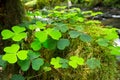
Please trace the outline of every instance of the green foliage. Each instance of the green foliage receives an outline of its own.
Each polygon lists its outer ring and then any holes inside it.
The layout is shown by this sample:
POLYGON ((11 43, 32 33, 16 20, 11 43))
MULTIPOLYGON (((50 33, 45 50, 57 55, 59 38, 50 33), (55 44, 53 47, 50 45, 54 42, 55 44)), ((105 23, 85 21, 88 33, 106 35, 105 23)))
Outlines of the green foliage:
POLYGON ((38 71, 43 64, 44 64, 44 60, 41 58, 36 58, 38 59, 34 59, 32 62, 32 68, 37 71, 37 69, 38 71))
POLYGON ((110 44, 107 42, 110 42, 106 39, 103 39, 101 38, 97 40, 98 45, 106 47, 110 44))
POLYGON ((109 47, 110 51, 111 56, 112 55, 119 56, 120 54, 120 50, 119 52, 120 48, 119 46, 113 47, 115 46, 111 46, 109 47))
POLYGON ((71 38, 76 38, 81 35, 80 34, 80 33, 76 31, 69 31, 69 34, 71 38))
POLYGON ((86 63, 89 67, 91 69, 100 68, 100 60, 99 60, 95 58, 91 58, 89 59, 88 59, 86 63))
POLYGON ((44 60, 42 58, 38 58, 40 57, 40 54, 36 52, 30 51, 29 50, 28 55, 29 58, 23 61, 18 61, 19 66, 20 66, 23 71, 27 71, 29 68, 31 63, 33 70, 37 70, 36 71, 40 69, 40 67, 44 64, 44 60))
POLYGON ((55 69, 63 67, 62 66, 60 63, 60 57, 55 57, 57 58, 52 58, 50 62, 50 64, 54 65, 54 67, 55 69))
POLYGON ((3 60, 2 59, 2 55, 0 55, 0 68, 1 66, 4 70, 6 68, 7 64, 7 62, 3 60))
POLYGON ((17 44, 13 44, 9 47, 5 47, 4 50, 6 53, 7 54, 3 55, 3 60, 8 61, 10 63, 16 63, 17 61, 17 56, 18 58, 18 59, 23 60, 24 60, 28 57, 27 56, 28 51, 26 50, 22 50, 18 51, 20 48, 21 47, 17 44), (12 58, 11 59, 11 57, 12 57, 12 58))
MULTIPOLYGON (((4 40, 12 38, 12 42, 11 46, 3 48, 5 53, 2 57, 2 60, 6 61, 9 63, 17 63, 20 67, 23 72, 28 71, 31 67, 34 71, 38 71, 43 70, 46 72, 51 70, 55 70, 53 68, 57 71, 61 73, 60 71, 63 71, 60 69, 68 70, 66 69, 71 69, 71 70, 70 74, 72 72, 72 68, 77 70, 79 66, 82 75, 84 72, 88 66, 91 70, 94 69, 101 68, 100 65, 103 66, 100 59, 104 58, 106 57, 102 57, 107 54, 107 57, 111 55, 119 55, 119 48, 113 47, 115 46, 109 47, 114 44, 110 43, 116 38, 118 38, 117 33, 114 31, 117 29, 108 29, 99 27, 97 27, 101 25, 99 21, 92 20, 88 20, 86 19, 87 15, 87 13, 81 12, 81 10, 77 8, 67 9, 65 8, 67 7, 60 7, 58 6, 51 10, 48 10, 48 14, 37 14, 38 12, 30 16, 34 17, 33 16, 35 17, 40 15, 42 19, 46 18, 49 20, 39 21, 41 20, 35 20, 31 23, 33 24, 26 25, 29 27, 12 26, 12 31, 10 30, 3 30, 1 33, 4 40), (99 59, 95 58, 89 58, 92 57, 100 57, 99 59), (83 66, 85 66, 84 70, 83 71, 83 66)), ((101 13, 95 13, 90 15, 94 16, 101 13)), ((87 71, 90 72, 90 70, 87 71)), ((3 66, 5 65, 0 65, 3 66)))
POLYGON ((77 57, 79 56, 71 56, 70 58, 69 65, 74 68, 77 68, 78 65, 84 65, 84 59, 82 58, 77 57))
POLYGON ((63 50, 70 45, 70 41, 67 39, 60 39, 57 43, 57 47, 58 49, 63 50))
POLYGON ((35 51, 36 51, 40 50, 41 46, 41 44, 39 40, 37 39, 35 39, 34 42, 31 43, 31 48, 35 51))
POLYGON ((26 30, 24 27, 17 26, 13 26, 15 27, 12 27, 13 32, 9 30, 6 29, 1 32, 1 33, 3 37, 3 39, 7 39, 12 38, 13 41, 20 41, 28 36, 27 35, 25 32, 22 32, 26 30))
POLYGON ((18 74, 14 74, 10 80, 25 80, 25 79, 22 75, 18 74))
POLYGON ((91 36, 90 36, 86 34, 81 34, 80 36, 80 40, 82 40, 84 42, 90 42, 92 40, 91 36))

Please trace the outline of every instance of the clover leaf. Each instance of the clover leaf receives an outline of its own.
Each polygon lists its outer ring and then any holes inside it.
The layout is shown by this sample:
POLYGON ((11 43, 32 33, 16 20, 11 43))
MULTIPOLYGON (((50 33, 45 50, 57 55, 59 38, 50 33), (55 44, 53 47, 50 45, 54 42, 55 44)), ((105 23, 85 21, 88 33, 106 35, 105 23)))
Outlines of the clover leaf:
POLYGON ((110 42, 106 39, 103 39, 101 38, 97 40, 98 45, 106 47, 110 44, 107 42, 110 42))
POLYGON ((41 43, 45 42, 46 41, 48 36, 46 32, 44 31, 39 31, 35 33, 35 37, 38 38, 41 43))
POLYGON ((82 40, 84 42, 90 42, 92 40, 91 36, 90 36, 86 34, 81 34, 80 36, 80 40, 82 40))
POLYGON ((13 44, 9 47, 5 47, 4 50, 6 53, 7 54, 3 55, 2 59, 9 62, 9 63, 13 63, 17 62, 17 56, 18 58, 18 59, 23 60, 24 60, 28 57, 27 56, 28 51, 26 50, 22 50, 18 51, 20 47, 18 44, 13 44))
POLYGON ((77 57, 79 56, 71 56, 70 59, 69 63, 68 63, 71 67, 76 68, 77 68, 78 65, 84 65, 84 59, 82 58, 77 57))
POLYGON ((67 39, 60 39, 57 43, 57 47, 58 49, 63 50, 70 45, 70 41, 67 39))
POLYGON ((1 34, 3 37, 2 39, 5 40, 3 39, 8 39, 12 37, 13 35, 14 37, 14 33, 11 31, 6 29, 2 31, 1 34))
POLYGON ((66 59, 61 58, 60 61, 61 66, 62 64, 62 68, 68 68, 68 60, 66 59))
POLYGON ((52 37, 50 38, 56 39, 54 40, 59 40, 62 35, 60 31, 58 30, 51 29, 47 29, 48 34, 52 37))
POLYGON ((76 38, 81 34, 79 32, 75 31, 69 31, 69 34, 71 38, 76 38))
POLYGON ((29 69, 30 65, 30 61, 31 60, 28 59, 24 60, 18 61, 18 65, 21 67, 22 71, 27 71, 29 69))
POLYGON ((12 38, 13 41, 20 41, 26 37, 28 35, 23 31, 27 30, 23 27, 17 26, 13 26, 12 28, 13 32, 9 30, 6 29, 1 32, 3 39, 7 39, 12 38))
POLYGON ((41 46, 41 44, 39 40, 37 39, 35 39, 31 44, 31 48, 36 51, 40 50, 41 46))
POLYGON ((36 24, 37 28, 44 29, 45 29, 46 24, 39 21, 37 21, 36 24))
POLYGON ((95 58, 90 58, 92 59, 88 59, 86 63, 90 69, 100 68, 100 61, 99 60, 95 58))
POLYGON ((37 69, 38 71, 43 64, 44 64, 44 60, 42 58, 39 58, 32 60, 32 68, 37 71, 37 69))
POLYGON ((50 64, 52 64, 53 65, 55 69, 63 67, 62 66, 60 63, 60 59, 62 58, 58 57, 55 57, 57 58, 52 58, 50 62, 50 64))

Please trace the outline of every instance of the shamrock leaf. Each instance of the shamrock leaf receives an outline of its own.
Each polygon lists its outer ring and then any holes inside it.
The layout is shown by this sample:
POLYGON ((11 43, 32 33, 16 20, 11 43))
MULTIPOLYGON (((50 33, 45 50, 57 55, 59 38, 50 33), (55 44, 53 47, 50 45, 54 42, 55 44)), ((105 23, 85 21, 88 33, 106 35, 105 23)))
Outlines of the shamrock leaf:
POLYGON ((59 30, 47 29, 48 33, 53 39, 58 40, 59 40, 59 39, 62 35, 60 31, 59 30))
POLYGON ((97 40, 98 45, 106 47, 110 44, 107 43, 110 42, 106 39, 101 39, 103 38, 97 40))
POLYGON ((32 62, 32 68, 37 71, 37 69, 38 71, 43 64, 44 64, 44 60, 41 58, 36 58, 38 59, 34 59, 32 62))
POLYGON ((46 41, 48 36, 46 32, 44 31, 39 31, 35 33, 35 37, 37 37, 41 43, 42 43, 46 41))
POLYGON ((37 39, 35 39, 34 42, 31 43, 31 48, 36 51, 40 50, 41 46, 41 44, 39 40, 37 39))
POLYGON ((94 58, 90 58, 92 59, 88 59, 86 63, 89 67, 90 69, 94 69, 98 67, 99 69, 100 67, 100 61, 94 58))
POLYGON ((24 60, 28 57, 27 56, 28 51, 26 50, 20 50, 17 54, 17 55, 20 60, 24 60))
POLYGON ((6 54, 4 55, 3 55, 2 59, 6 61, 7 61, 12 64, 17 62, 17 58, 16 54, 6 54))
POLYGON ((77 57, 79 56, 71 56, 70 58, 69 65, 74 68, 77 68, 78 65, 84 65, 84 59, 82 58, 77 57))
POLYGON ((67 39, 60 39, 57 43, 57 47, 58 49, 63 50, 70 45, 70 41, 67 39))
POLYGON ((90 42, 92 40, 91 36, 90 36, 86 34, 81 34, 80 36, 80 40, 82 40, 84 42, 90 42))
POLYGON ((18 65, 21 67, 22 71, 27 71, 29 69, 30 65, 30 60, 28 59, 24 60, 22 60, 18 61, 18 65))
POLYGON ((9 47, 5 47, 4 50, 6 53, 17 53, 18 49, 19 51, 20 46, 17 44, 13 44, 9 47))
POLYGON ((55 57, 57 58, 52 58, 50 62, 50 64, 54 65, 54 67, 55 69, 63 67, 62 66, 60 63, 60 57, 55 57))
POLYGON ((71 38, 76 38, 81 34, 79 32, 75 31, 69 31, 69 34, 71 38))
POLYGON ((1 34, 3 38, 4 39, 8 39, 12 37, 13 35, 14 37, 14 33, 11 31, 6 29, 2 31, 1 34))

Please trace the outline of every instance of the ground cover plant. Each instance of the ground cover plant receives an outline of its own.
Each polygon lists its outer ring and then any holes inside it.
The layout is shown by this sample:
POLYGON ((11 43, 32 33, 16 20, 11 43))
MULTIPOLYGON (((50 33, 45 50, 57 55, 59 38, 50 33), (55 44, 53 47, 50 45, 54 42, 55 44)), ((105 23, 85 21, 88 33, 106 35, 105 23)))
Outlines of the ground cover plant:
MULTIPOLYGON (((12 27, 11 30, 5 29, 1 32, 2 38, 4 40, 9 40, 11 41, 11 45, 6 46, 4 49, 5 54, 0 56, 0 62, 3 64, 0 64, 5 71, 6 69, 6 65, 8 64, 17 65, 19 69, 20 70, 16 70, 16 74, 12 74, 11 79, 12 80, 16 80, 19 76, 20 80, 35 80, 33 79, 40 80, 52 80, 50 79, 57 80, 90 80, 115 80, 117 71, 116 70, 116 60, 115 56, 120 54, 119 53, 119 47, 115 47, 113 41, 114 39, 118 38, 118 36, 116 32, 117 29, 113 28, 109 29, 110 28, 102 28, 104 27, 99 21, 93 20, 89 20, 86 18, 90 15, 87 14, 93 14, 97 15, 93 12, 83 12, 79 9, 77 8, 73 8, 69 9, 65 6, 59 7, 61 6, 57 6, 52 10, 44 10, 32 12, 27 12, 27 13, 26 17, 29 18, 29 21, 26 21, 22 24, 15 26, 12 27)), ((89 16, 93 16, 95 15, 91 15, 89 16)))

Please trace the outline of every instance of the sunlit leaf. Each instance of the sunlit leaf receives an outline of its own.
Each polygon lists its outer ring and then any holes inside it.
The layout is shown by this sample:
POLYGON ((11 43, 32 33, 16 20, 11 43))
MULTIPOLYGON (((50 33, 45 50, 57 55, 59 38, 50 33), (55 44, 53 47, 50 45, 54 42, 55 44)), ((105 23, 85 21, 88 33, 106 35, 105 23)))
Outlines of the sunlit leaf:
POLYGON ((6 61, 7 61, 12 64, 17 62, 17 58, 16 54, 9 54, 5 53, 7 54, 3 55, 2 59, 6 61))
POLYGON ((69 65, 74 68, 77 68, 78 65, 84 65, 84 59, 77 56, 71 56, 70 58, 69 65))
POLYGON ((54 67, 55 69, 63 67, 62 66, 60 63, 60 57, 55 57, 57 58, 52 58, 50 62, 50 64, 54 65, 54 67))
POLYGON ((24 27, 17 26, 13 26, 12 29, 15 33, 20 33, 26 30, 24 27))
POLYGON ((111 55, 120 56, 120 47, 118 46, 119 47, 115 46, 117 47, 114 46, 110 46, 109 49, 110 49, 110 53, 111 55))
POLYGON ((60 39, 57 43, 57 47, 58 49, 63 50, 70 45, 70 41, 67 39, 60 39))
POLYGON ((27 34, 23 32, 24 33, 18 33, 20 34, 16 33, 15 34, 12 39, 14 40, 12 41, 20 41, 28 36, 27 35, 27 34))
POLYGON ((37 21, 36 24, 37 27, 41 29, 45 29, 46 24, 39 21, 37 21))
POLYGON ((30 30, 34 30, 36 27, 36 25, 29 25, 29 28, 30 30))
POLYGON ((63 35, 58 31, 60 30, 49 30, 48 34, 54 39, 56 40, 60 40, 58 39, 63 35))
POLYGON ((18 52, 17 55, 20 60, 24 60, 28 57, 27 56, 28 51, 26 50, 22 50, 18 52))
POLYGON ((35 39, 34 42, 31 43, 31 48, 36 51, 40 50, 41 48, 41 44, 39 40, 37 39, 35 39))
POLYGON ((8 39, 12 37, 13 35, 14 37, 14 33, 11 31, 6 29, 2 31, 1 34, 3 38, 4 39, 8 39))
POLYGON ((46 41, 48 36, 46 32, 44 31, 39 31, 35 33, 35 35, 39 40, 41 43, 45 42, 46 41))
POLYGON ((9 47, 5 47, 4 50, 6 53, 15 53, 19 50, 20 46, 17 44, 13 44, 9 47))

